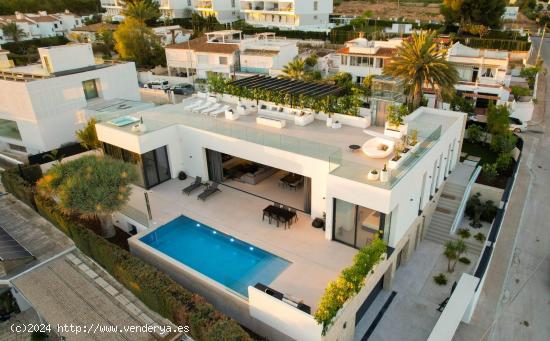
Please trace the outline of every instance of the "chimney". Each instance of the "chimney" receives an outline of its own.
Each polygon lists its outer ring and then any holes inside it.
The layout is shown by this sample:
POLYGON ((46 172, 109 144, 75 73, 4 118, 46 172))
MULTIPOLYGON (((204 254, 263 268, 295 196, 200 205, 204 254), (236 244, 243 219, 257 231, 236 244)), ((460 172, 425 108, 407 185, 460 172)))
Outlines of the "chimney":
POLYGON ((65 9, 64 13, 66 14, 70 14, 70 11, 67 9, 65 9))
POLYGON ((359 38, 365 38, 365 32, 361 32, 363 31, 359 32, 359 38))
POLYGON ((15 14, 16 19, 20 20, 24 18, 23 14, 20 12, 16 11, 15 14))
POLYGON ((38 11, 38 14, 41 16, 47 16, 48 15, 47 11, 38 11))

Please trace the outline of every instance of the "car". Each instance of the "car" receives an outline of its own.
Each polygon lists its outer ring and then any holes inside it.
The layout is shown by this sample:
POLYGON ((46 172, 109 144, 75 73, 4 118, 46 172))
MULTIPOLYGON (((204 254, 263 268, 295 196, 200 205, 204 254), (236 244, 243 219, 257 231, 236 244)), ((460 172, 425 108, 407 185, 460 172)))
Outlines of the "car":
POLYGON ((178 85, 171 86, 170 89, 174 94, 185 95, 189 95, 195 92, 193 85, 189 84, 176 84, 178 85))
POLYGON ((527 124, 524 122, 518 119, 513 117, 509 117, 509 129, 515 133, 525 132, 527 129, 527 124))
POLYGON ((157 81, 152 81, 145 84, 144 87, 147 88, 152 89, 167 90, 170 88, 169 84, 167 80, 155 80, 157 81))

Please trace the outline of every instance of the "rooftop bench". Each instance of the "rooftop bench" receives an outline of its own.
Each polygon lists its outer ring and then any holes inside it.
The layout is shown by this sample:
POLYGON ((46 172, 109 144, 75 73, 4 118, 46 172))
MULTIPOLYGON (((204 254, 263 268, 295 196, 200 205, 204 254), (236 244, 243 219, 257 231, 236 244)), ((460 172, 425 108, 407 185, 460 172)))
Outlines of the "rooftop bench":
POLYGON ((284 119, 280 119, 262 116, 258 116, 256 119, 256 123, 260 125, 270 126, 271 127, 278 128, 282 128, 286 126, 286 122, 284 119))

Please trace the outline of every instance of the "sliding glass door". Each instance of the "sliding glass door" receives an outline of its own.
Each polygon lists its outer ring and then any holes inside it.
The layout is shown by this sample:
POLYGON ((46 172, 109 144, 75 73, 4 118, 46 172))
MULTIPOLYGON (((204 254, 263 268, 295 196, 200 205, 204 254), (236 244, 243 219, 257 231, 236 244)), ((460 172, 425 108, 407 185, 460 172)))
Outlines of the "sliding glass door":
POLYGON ((171 178, 170 170, 169 166, 167 153, 166 146, 161 147, 141 155, 143 164, 143 168, 146 188, 150 188, 168 180, 171 178))
POLYGON ((335 198, 334 205, 333 239, 359 249, 371 243, 374 239, 379 237, 386 240, 389 235, 389 220, 387 216, 380 212, 341 200, 335 198))

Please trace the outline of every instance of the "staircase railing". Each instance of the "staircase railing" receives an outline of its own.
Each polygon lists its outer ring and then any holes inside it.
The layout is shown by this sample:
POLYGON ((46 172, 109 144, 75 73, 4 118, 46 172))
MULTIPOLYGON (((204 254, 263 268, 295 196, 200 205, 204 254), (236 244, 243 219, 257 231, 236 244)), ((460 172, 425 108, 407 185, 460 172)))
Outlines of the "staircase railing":
POLYGON ((466 207, 467 202, 469 199, 472 188, 480 173, 483 167, 479 166, 473 172, 467 185, 463 196, 457 211, 450 230, 451 235, 455 233, 464 215, 466 207))

